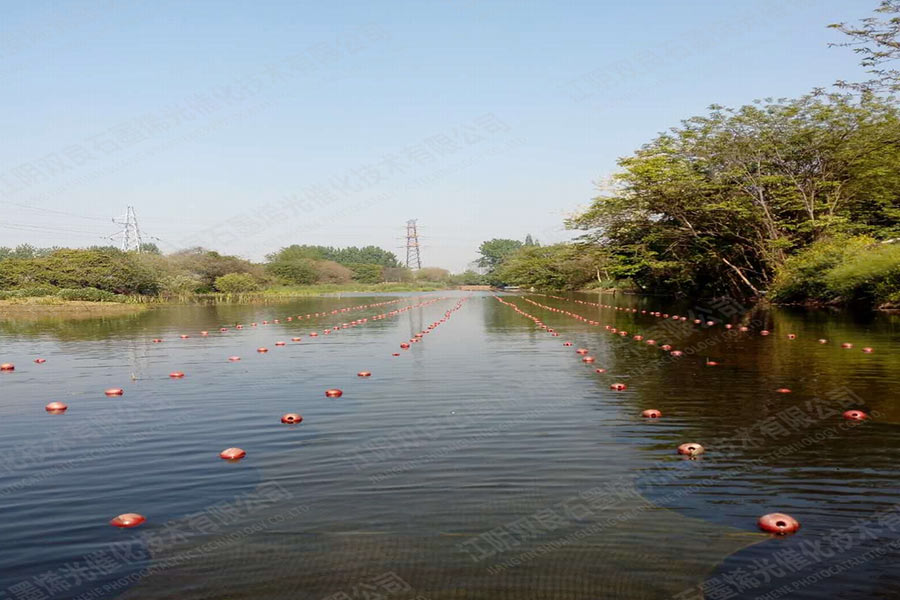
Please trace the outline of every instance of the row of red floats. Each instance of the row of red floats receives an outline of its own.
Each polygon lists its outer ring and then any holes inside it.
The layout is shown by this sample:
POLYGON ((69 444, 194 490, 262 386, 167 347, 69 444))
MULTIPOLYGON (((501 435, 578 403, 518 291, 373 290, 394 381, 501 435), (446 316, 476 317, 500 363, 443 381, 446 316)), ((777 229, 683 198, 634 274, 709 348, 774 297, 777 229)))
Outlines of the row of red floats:
MULTIPOLYGON (((131 528, 139 526, 146 522, 146 517, 136 513, 126 513, 113 518, 110 522, 112 526, 123 528, 131 528)), ((469 298, 464 298, 451 309, 445 312, 443 318, 431 324, 427 329, 415 335, 413 339, 417 342, 426 334, 434 330, 441 324, 446 322, 451 317, 453 312, 460 309, 464 301, 469 298)), ((236 462, 241 460, 248 455, 245 449, 237 447, 232 447, 221 451, 218 456, 225 461, 236 462)), ((398 310, 374 316, 372 320, 378 320, 399 314, 413 308, 422 307, 432 304, 445 298, 438 298, 417 304, 408 306, 398 310)), ((303 417, 297 413, 285 413, 281 418, 282 424, 296 425, 303 422, 303 417)), ((343 394, 343 390, 336 388, 325 389, 325 397, 330 398, 340 398, 343 394)), ((372 371, 358 371, 357 378, 368 378, 372 376, 372 371)), ((50 412, 50 405, 58 405, 58 410, 63 411, 67 408, 63 403, 52 403, 46 408, 50 412)), ((107 395, 121 395, 122 390, 107 390, 107 395), (120 392, 117 394, 109 394, 113 391, 120 392)), ((179 378, 183 377, 183 373, 177 372, 179 378)))
MULTIPOLYGON (((446 311, 441 319, 432 323, 423 330, 416 333, 406 342, 401 342, 399 347, 403 350, 407 350, 411 348, 411 344, 417 343, 423 340, 425 335, 429 334, 442 324, 447 322, 451 318, 452 314, 462 308, 463 304, 467 301, 469 297, 465 297, 457 302, 454 307, 446 311)), ((391 355, 395 357, 400 356, 400 353, 395 352, 391 355)))
MULTIPOLYGON (((800 529, 800 522, 791 516, 783 513, 771 513, 759 517, 757 524, 761 530, 783 536, 793 533, 800 529)), ((689 442, 678 446, 675 452, 692 460, 704 454, 705 449, 700 443, 689 442)), ((560 335, 538 318, 524 311, 515 304, 494 296, 499 301, 532 321, 553 336, 560 335)), ((596 326, 601 324, 574 313, 540 304, 523 297, 525 301, 550 311, 564 314, 596 326)), ((868 414, 860 410, 848 410, 843 413, 844 420, 863 421, 869 418, 868 414)), ((585 364, 593 364, 595 360, 586 348, 578 348, 575 352, 585 364)), ((662 412, 657 409, 646 409, 641 412, 642 417, 648 419, 662 419, 662 412)), ((611 383, 610 389, 623 392, 628 387, 623 383, 611 383)), ((624 337, 629 334, 624 331, 617 332, 616 328, 606 325, 605 329, 624 337)), ((669 351, 676 358, 684 353, 677 351, 670 351, 669 345, 661 345, 661 349, 669 351)), ((791 393, 789 388, 778 388, 777 393, 791 393)), ((633 339, 641 342, 642 336, 634 335, 633 339)), ((596 373, 604 373, 606 369, 596 368, 596 373)), ((718 363, 707 360, 707 365, 713 366, 718 363)), ((573 346, 572 342, 565 341, 563 346, 573 346)), ((655 340, 646 340, 649 345, 655 345, 655 340)), ((746 331, 746 327, 741 328, 746 331)))
MULTIPOLYGON (((361 305, 339 309, 335 309, 329 312, 320 312, 301 315, 287 317, 285 321, 308 319, 322 317, 394 304, 403 301, 407 298, 400 298, 395 300, 361 305)), ((365 318, 360 320, 334 326, 333 330, 354 326, 369 321, 365 318)), ((15 370, 15 365, 11 363, 2 363, 0 367, 1 372, 11 372, 15 370)), ((47 363, 45 358, 34 358, 34 363, 39 364, 47 363)), ((152 338, 151 343, 163 343, 165 339, 159 338, 152 338)), ((244 324, 237 324, 232 327, 238 330, 244 329, 244 324)), ((179 339, 188 339, 192 336, 187 334, 180 334, 179 339)), ((295 337, 290 340, 295 343, 302 341, 300 337, 295 337)), ((204 337, 209 336, 209 331, 201 331, 200 335, 204 337)), ((228 327, 223 327, 218 330, 223 333, 229 331, 228 327)), ((276 346, 285 346, 285 342, 280 341, 275 343, 276 346)), ((270 322, 276 324, 282 323, 280 319, 275 319, 270 322)), ((311 331, 310 336, 315 338, 320 334, 311 331)), ((174 372, 170 376, 174 378, 179 378, 178 372, 174 372)), ((270 320, 265 320, 261 322, 264 326, 269 324, 270 320)), ((327 329, 322 332, 328 335, 333 329, 327 329)), ((229 360, 240 360, 239 357, 230 357, 229 360)), ((259 326, 257 322, 252 322, 251 327, 259 326)), ((267 349, 261 348, 258 352, 267 352, 267 349)), ((383 318, 387 314, 383 314, 378 316, 383 318)), ((397 312, 390 312, 391 316, 397 312)), ((185 376, 181 373, 180 377, 185 376)))
MULTIPOLYGON (((684 322, 688 322, 688 317, 643 309, 624 307, 575 299, 569 299, 555 295, 545 294, 546 297, 564 301, 569 301, 580 304, 619 311, 629 313, 638 313, 652 316, 657 318, 668 319, 684 322)), ((695 325, 704 325, 707 327, 712 327, 720 324, 713 320, 708 320, 704 321, 700 319, 695 318, 691 321, 695 325)), ((841 344, 841 348, 848 349, 854 348, 854 343, 845 342, 841 344)), ((784 336, 789 340, 795 340, 799 337, 794 333, 789 333, 784 336)), ((862 352, 867 354, 875 352, 872 347, 862 347, 862 352)), ((772 331, 764 329, 759 331, 761 336, 770 336, 772 331)), ((748 326, 738 326, 739 331, 745 332, 749 331, 748 326)), ((821 338, 816 341, 820 344, 828 344, 829 340, 821 338)), ((735 326, 729 322, 723 325, 727 329, 731 329, 735 326)), ((523 297, 527 302, 529 299, 523 297)))

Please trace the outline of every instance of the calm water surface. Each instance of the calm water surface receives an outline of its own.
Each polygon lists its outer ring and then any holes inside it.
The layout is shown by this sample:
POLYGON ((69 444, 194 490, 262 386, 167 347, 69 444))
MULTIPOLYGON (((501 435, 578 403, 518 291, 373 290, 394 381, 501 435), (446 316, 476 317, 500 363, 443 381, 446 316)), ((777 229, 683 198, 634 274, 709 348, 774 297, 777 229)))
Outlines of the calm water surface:
POLYGON ((445 317, 467 294, 447 293, 320 298, 267 306, 165 307, 134 316, 83 320, 0 318, 0 362, 15 362, 16 371, 0 374, 0 598, 35 600, 79 598, 280 599, 429 599, 900 598, 900 401, 900 316, 822 311, 747 311, 736 305, 701 307, 627 296, 574 295, 563 299, 534 294, 501 297, 561 334, 557 337, 489 294, 475 294, 407 351, 398 345, 445 317), (775 537, 757 531, 757 517, 773 511, 790 513, 803 524, 795 536, 775 537), (148 522, 135 529, 114 529, 107 521, 127 511, 144 514, 148 522), (388 301, 394 304, 287 322, 287 317, 388 301), (696 460, 683 460, 674 449, 683 442, 700 442, 707 452, 696 460), (636 333, 685 351, 679 359, 631 337, 636 333), (840 417, 846 408, 864 409, 874 418, 854 426, 840 417), (238 462, 221 461, 217 453, 235 445, 248 453, 238 462), (687 323, 653 317, 640 309, 689 315, 687 323), (51 400, 69 404, 66 414, 50 416, 43 408, 51 400), (290 411, 304 415, 302 425, 283 425, 279 418, 290 411), (325 335, 323 329, 368 317, 367 322, 325 335), (636 313, 579 303, 575 300, 638 308, 636 313), (588 348, 596 363, 584 364, 574 349, 588 348), (372 315, 430 302, 376 321, 372 315), (662 410, 662 420, 641 419, 646 408, 662 410), (711 315, 718 324, 709 328, 692 323, 711 315), (109 387, 123 387, 124 397, 105 397, 109 387), (340 398, 324 397, 330 387, 344 390, 340 398), (604 324, 628 332, 624 337, 604 329, 604 324))

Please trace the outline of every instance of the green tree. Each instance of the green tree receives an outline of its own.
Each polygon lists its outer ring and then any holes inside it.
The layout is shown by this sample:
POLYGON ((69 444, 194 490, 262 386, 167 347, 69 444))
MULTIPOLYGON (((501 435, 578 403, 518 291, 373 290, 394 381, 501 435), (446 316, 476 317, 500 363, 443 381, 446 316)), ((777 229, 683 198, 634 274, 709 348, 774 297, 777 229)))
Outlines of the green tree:
POLYGON ((588 210, 568 221, 568 226, 589 232, 581 240, 604 248, 611 259, 607 269, 615 279, 631 279, 641 288, 659 292, 714 295, 745 295, 762 293, 789 256, 820 238, 842 232, 883 237, 895 234, 900 224, 900 177, 890 165, 900 162, 900 116, 895 105, 870 97, 817 93, 795 100, 768 101, 733 109, 716 106, 705 116, 692 118, 650 142, 630 157, 620 159, 617 194, 598 196, 588 210))
POLYGON ((353 280, 362 283, 379 283, 383 281, 383 275, 384 267, 378 264, 360 263, 349 263, 344 265, 351 270, 353 280))
POLYGON ((507 257, 524 245, 517 240, 496 238, 491 240, 483 242, 480 246, 478 251, 480 256, 475 263, 480 267, 487 270, 488 273, 493 273, 502 263, 507 257))
POLYGON ((891 65, 900 59, 900 0, 883 0, 875 12, 875 16, 865 18, 856 24, 838 23, 829 26, 847 35, 851 41, 832 45, 852 48, 854 52, 861 56, 861 65, 867 68, 871 78, 867 82, 853 83, 841 80, 836 83, 840 86, 864 92, 895 92, 900 90, 900 70, 891 65))

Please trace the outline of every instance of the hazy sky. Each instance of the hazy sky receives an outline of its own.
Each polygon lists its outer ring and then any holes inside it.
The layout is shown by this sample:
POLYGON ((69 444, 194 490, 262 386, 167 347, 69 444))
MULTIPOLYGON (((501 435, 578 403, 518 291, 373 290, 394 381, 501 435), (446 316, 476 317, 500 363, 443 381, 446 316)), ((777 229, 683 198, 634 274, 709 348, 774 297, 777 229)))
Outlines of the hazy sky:
POLYGON ((425 265, 464 270, 484 238, 533 236, 545 243, 571 238, 561 225, 564 216, 585 206, 617 161, 656 134, 714 103, 736 105, 762 97, 795 96, 837 80, 863 77, 851 50, 827 47, 842 38, 826 24, 869 16, 878 0, 586 0, 250 1, 84 0, 77 2, 0 0, 0 203, 0 245, 92 245, 118 230, 110 220, 133 204, 145 235, 166 251, 197 244, 256 259, 287 244, 379 245, 403 255, 405 221, 418 218, 425 265))

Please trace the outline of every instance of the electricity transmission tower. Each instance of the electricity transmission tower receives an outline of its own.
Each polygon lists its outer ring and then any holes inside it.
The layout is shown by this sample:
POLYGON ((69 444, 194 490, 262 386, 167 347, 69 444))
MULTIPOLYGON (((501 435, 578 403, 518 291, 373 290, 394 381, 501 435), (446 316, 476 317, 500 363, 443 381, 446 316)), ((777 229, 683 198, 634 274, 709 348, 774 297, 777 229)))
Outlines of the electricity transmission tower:
POLYGON ((142 246, 142 240, 141 233, 133 206, 128 206, 125 215, 118 220, 115 218, 111 219, 115 223, 122 226, 122 230, 112 236, 111 239, 122 238, 121 249, 126 252, 131 251, 141 252, 142 246))
POLYGON ((407 221, 406 244, 406 267, 412 269, 421 269, 420 245, 417 230, 416 219, 407 221))

